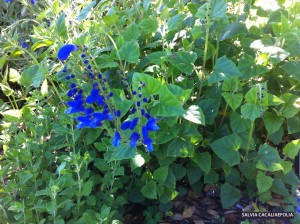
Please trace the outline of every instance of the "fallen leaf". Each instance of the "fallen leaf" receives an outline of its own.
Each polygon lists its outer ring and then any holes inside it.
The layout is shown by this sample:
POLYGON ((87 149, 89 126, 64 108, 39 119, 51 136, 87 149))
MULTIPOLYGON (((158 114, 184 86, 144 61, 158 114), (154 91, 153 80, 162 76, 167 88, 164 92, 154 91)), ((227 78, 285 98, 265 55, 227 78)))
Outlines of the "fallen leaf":
POLYGON ((212 215, 214 219, 218 219, 219 218, 219 214, 214 210, 208 209, 207 212, 208 214, 212 215))
POLYGON ((186 205, 182 215, 184 219, 185 218, 191 218, 195 212, 196 210, 196 206, 190 206, 186 205))
POLYGON ((193 223, 196 224, 205 224, 203 220, 193 220, 193 223))
POLYGON ((183 216, 180 214, 177 213, 175 214, 169 218, 175 221, 179 221, 183 219, 183 216))

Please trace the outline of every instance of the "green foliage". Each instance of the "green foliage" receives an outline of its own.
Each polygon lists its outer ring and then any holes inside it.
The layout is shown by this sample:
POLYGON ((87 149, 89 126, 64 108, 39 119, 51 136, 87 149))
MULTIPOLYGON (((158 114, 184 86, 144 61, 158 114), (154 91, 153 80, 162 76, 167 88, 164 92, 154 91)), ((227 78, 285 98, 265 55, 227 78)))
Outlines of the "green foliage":
MULTIPOLYGON (((232 1, 228 0, 188 1, 167 0, 156 2, 148 1, 57 1, 51 2, 38 1, 33 5, 25 1, 0 2, 0 24, 1 28, 0 49, 0 97, 0 219, 4 223, 125 223, 124 215, 131 204, 145 209, 141 214, 144 223, 157 223, 166 221, 173 208, 173 200, 191 190, 201 193, 204 184, 215 184, 220 190, 220 200, 223 208, 231 209, 244 195, 272 205, 272 197, 285 197, 284 203, 277 208, 291 212, 296 205, 293 196, 299 183, 293 164, 300 148, 300 99, 299 9, 300 5, 297 1, 274 1, 278 7, 274 10, 272 4, 264 5, 262 1, 232 1), (85 45, 92 69, 107 78, 107 86, 113 94, 112 100, 121 114, 117 121, 112 122, 104 121, 101 127, 76 129, 74 116, 65 114, 69 87, 71 81, 82 87, 85 94, 91 91, 93 82, 87 75, 86 67, 81 61, 81 53, 85 45), (158 131, 148 133, 153 141, 154 153, 146 151, 141 140, 134 148, 125 143, 131 138, 128 130, 122 131, 122 143, 117 147, 112 147, 113 134, 126 119, 132 120, 131 109, 137 102, 138 96, 133 96, 132 90, 139 92, 150 101, 142 102, 150 115, 157 118, 158 131), (57 60, 58 49, 66 43, 74 43, 80 50, 72 52, 67 61, 67 71, 63 72, 64 64, 57 60), (65 80, 71 74, 76 74, 73 80, 65 80), (140 90, 141 82, 146 84, 140 90)), ((139 107, 137 112, 141 122, 147 122, 139 107)), ((298 223, 300 218, 297 213, 293 222, 298 223)), ((142 127, 140 122, 136 127, 140 132, 142 127)))

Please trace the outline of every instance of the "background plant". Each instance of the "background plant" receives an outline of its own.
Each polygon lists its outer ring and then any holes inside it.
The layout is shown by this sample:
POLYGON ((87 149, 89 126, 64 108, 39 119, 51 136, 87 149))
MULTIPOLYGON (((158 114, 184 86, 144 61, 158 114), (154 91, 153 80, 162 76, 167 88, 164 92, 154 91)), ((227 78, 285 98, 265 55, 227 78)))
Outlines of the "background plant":
MULTIPOLYGON (((299 149, 299 70, 299 1, 272 1, 269 5, 262 1, 181 1, 165 0, 161 1, 87 1, 83 3, 79 1, 36 1, 34 5, 27 1, 0 2, 1 12, 1 52, 0 65, 2 77, 1 86, 1 185, 0 218, 9 223, 123 223, 129 205, 137 204, 141 207, 146 223, 156 223, 172 215, 173 199, 186 195, 190 189, 201 195, 204 184, 216 184, 220 190, 220 197, 223 208, 231 208, 244 196, 257 200, 257 210, 263 211, 265 204, 276 205, 280 211, 295 211, 297 200, 294 195, 299 183, 293 164, 299 149), (117 118, 112 121, 106 120, 101 126, 77 119, 84 114, 67 115, 73 95, 69 85, 80 87, 85 100, 99 97, 98 88, 105 87, 112 104, 107 105, 111 116, 117 118), (137 146, 130 144, 131 131, 121 126, 127 121, 133 121, 138 112, 139 123, 136 128, 138 134, 143 135, 142 128, 147 122, 147 117, 142 117, 142 109, 156 120, 159 129, 148 133, 153 142, 153 153, 143 141, 136 141, 137 146), (73 44, 79 47, 63 63, 57 58, 59 50, 66 44, 73 44), (92 78, 98 74, 102 76, 96 87, 92 78), (116 131, 122 136, 116 139, 116 131)), ((89 104, 96 111, 104 112, 95 102, 89 104)))

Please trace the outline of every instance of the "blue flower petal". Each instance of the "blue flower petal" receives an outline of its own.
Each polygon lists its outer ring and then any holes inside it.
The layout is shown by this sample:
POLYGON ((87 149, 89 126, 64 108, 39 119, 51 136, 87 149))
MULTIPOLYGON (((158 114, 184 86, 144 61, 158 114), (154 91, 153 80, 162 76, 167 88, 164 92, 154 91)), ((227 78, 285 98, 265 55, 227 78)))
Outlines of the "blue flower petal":
POLYGON ((132 148, 136 146, 137 144, 138 139, 139 141, 140 136, 137 132, 133 132, 131 135, 131 138, 130 145, 132 148))
POLYGON ((79 50, 77 49, 79 48, 75 45, 71 44, 67 44, 63 46, 59 49, 58 54, 58 59, 62 61, 67 60, 69 56, 71 53, 71 52, 79 50))
POLYGON ((130 130, 134 130, 134 129, 136 126, 138 122, 138 117, 137 117, 133 119, 130 125, 130 130))
POLYGON ((156 120, 155 118, 151 118, 147 121, 146 126, 149 131, 155 131, 159 130, 159 126, 156 124, 156 120))
POLYGON ((147 138, 145 139, 144 139, 143 143, 145 144, 147 149, 149 152, 153 152, 154 148, 153 150, 153 145, 152 144, 153 140, 151 138, 147 138))
POLYGON ((121 124, 121 128, 122 130, 126 130, 126 129, 130 128, 131 124, 131 121, 126 121, 121 124))
POLYGON ((120 134, 117 130, 112 141, 112 145, 116 147, 120 145, 121 134, 120 136, 120 134))
POLYGON ((143 139, 149 138, 148 137, 148 131, 147 127, 143 126, 145 127, 142 127, 142 133, 143 139))

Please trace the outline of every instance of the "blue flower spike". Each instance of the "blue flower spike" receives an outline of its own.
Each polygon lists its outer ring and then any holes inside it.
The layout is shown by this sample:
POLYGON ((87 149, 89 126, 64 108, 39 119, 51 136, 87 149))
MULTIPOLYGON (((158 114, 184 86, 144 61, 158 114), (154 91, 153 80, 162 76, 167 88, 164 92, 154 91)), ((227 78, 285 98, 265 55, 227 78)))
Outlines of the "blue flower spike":
POLYGON ((76 45, 72 44, 66 44, 60 48, 58 52, 58 59, 62 61, 63 61, 67 60, 71 53, 71 52, 76 51, 79 49, 76 45))
POLYGON ((120 134, 117 130, 112 141, 112 145, 116 147, 120 145, 121 134, 120 136, 120 134))

